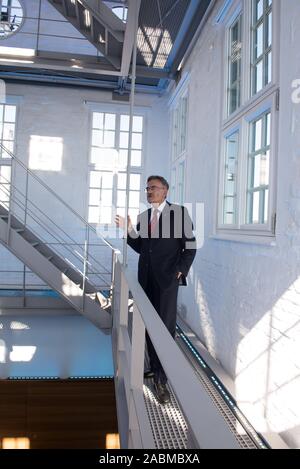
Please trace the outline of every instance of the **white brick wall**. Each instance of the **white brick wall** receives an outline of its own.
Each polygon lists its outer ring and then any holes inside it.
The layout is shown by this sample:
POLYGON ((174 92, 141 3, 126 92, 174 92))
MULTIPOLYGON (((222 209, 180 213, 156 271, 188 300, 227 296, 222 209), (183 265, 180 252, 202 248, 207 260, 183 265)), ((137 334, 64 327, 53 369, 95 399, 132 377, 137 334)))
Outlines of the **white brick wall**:
POLYGON ((276 246, 264 246, 212 239, 216 206, 220 127, 222 75, 221 62, 224 40, 221 26, 212 25, 215 14, 222 4, 220 0, 202 33, 184 70, 191 73, 189 104, 190 108, 187 173, 187 202, 205 202, 205 245, 198 253, 191 273, 189 287, 180 293, 181 313, 206 345, 211 354, 218 359, 235 381, 236 395, 238 402, 258 431, 273 431, 279 433, 291 447, 300 447, 300 408, 299 404, 300 386, 300 170, 300 104, 296 105, 291 102, 291 82, 300 77, 300 50, 300 3, 296 0, 289 1, 289 7, 282 10, 280 21, 280 81, 281 101, 279 118, 277 192, 277 229, 276 246))

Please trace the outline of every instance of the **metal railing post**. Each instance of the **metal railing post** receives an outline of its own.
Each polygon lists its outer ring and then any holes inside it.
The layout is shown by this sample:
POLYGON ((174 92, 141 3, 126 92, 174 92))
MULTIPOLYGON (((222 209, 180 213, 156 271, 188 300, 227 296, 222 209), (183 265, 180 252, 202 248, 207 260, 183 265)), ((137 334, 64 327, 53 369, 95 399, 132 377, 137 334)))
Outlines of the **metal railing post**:
POLYGON ((84 314, 85 306, 85 299, 86 283, 86 279, 88 272, 88 253, 89 245, 88 247, 89 241, 89 229, 87 225, 86 226, 86 231, 84 247, 84 260, 83 279, 83 285, 82 289, 83 293, 82 308, 84 314))
POLYGON ((14 184, 13 183, 15 168, 14 160, 12 157, 11 169, 11 173, 10 190, 9 194, 8 213, 7 233, 6 242, 7 246, 9 243, 10 234, 11 226, 11 218, 12 204, 13 200, 12 196, 14 184))

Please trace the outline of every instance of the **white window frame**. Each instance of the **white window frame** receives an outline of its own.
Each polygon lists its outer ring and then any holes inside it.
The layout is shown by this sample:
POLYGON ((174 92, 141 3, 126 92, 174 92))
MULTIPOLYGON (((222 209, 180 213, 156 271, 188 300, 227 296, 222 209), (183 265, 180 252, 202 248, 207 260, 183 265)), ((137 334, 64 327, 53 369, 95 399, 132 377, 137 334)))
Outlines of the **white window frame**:
MULTIPOLYGON (((87 165, 88 170, 87 173, 86 196, 85 211, 87 221, 89 218, 89 199, 90 187, 89 183, 90 177, 90 172, 94 170, 103 171, 113 171, 108 167, 102 169, 98 168, 96 164, 91 162, 92 140, 92 128, 93 112, 116 114, 117 129, 120 129, 119 121, 121 115, 129 115, 129 106, 125 104, 113 104, 92 102, 86 101, 85 103, 89 111, 89 131, 87 165)), ((146 159, 147 126, 148 113, 149 111, 146 107, 136 106, 135 109, 134 115, 138 115, 143 117, 143 129, 142 152, 142 157, 141 166, 137 167, 131 167, 130 174, 139 174, 141 179, 140 198, 140 203, 143 202, 143 189, 142 185, 145 178, 146 159)), ((112 192, 113 208, 117 209, 117 185, 115 181, 115 174, 114 172, 112 192)), ((112 216, 112 221, 110 224, 106 223, 89 223, 90 225, 103 227, 112 226, 114 227, 114 217, 115 213, 113 211, 112 216)), ((120 138, 116 131, 116 139, 120 138)), ((123 173, 127 170, 124 167, 124 171, 120 171, 123 173)), ((119 143, 117 140, 117 147, 119 143)))
POLYGON ((224 82, 223 94, 224 98, 221 128, 221 141, 219 147, 219 188, 215 228, 213 237, 239 241, 268 242, 273 243, 275 235, 276 213, 277 136, 278 123, 279 95, 278 81, 279 75, 279 62, 278 58, 279 50, 279 28, 280 6, 279 0, 273 0, 272 51, 272 81, 256 94, 252 96, 252 57, 251 53, 252 45, 251 41, 252 29, 252 1, 246 0, 237 0, 232 2, 226 14, 223 18, 224 26, 225 45, 223 55, 223 70, 226 75, 224 82), (271 150, 269 196, 269 214, 268 223, 263 225, 245 223, 246 219, 246 203, 249 147, 249 127, 253 116, 257 116, 268 109, 271 111, 271 150), (224 182, 225 178, 226 138, 237 129, 239 130, 239 148, 237 182, 237 225, 226 225, 222 223, 223 215, 224 182), (241 101, 240 106, 235 112, 228 116, 228 56, 230 28, 234 23, 240 14, 242 14, 242 67, 241 101))
POLYGON ((178 86, 176 91, 169 102, 170 124, 171 145, 170 166, 170 179, 171 183, 170 188, 170 197, 173 202, 184 204, 186 196, 186 172, 187 158, 188 134, 189 125, 188 127, 189 105, 189 76, 187 73, 182 79, 178 86), (182 99, 186 99, 186 110, 185 133, 185 146, 184 150, 174 156, 174 114, 180 106, 182 99), (180 185, 179 175, 181 167, 183 167, 183 188, 181 192, 180 185), (175 181, 173 185, 173 174, 175 174, 175 181))

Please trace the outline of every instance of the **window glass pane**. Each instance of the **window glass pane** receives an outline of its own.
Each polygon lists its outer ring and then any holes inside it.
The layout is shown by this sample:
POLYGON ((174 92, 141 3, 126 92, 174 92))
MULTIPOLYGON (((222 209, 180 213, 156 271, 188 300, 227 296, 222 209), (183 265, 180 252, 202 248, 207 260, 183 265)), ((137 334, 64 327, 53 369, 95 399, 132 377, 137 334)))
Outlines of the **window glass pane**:
POLYGON ((110 207, 101 207, 100 210, 100 223, 107 224, 111 224, 112 218, 112 208, 110 207))
POLYGON ((113 187, 113 174, 108 172, 102 172, 101 177, 101 187, 106 189, 107 188, 112 189, 113 187))
POLYGON ((6 140, 14 140, 14 139, 15 133, 14 135, 15 129, 15 125, 11 123, 4 123, 3 130, 3 139, 6 140))
POLYGON ((127 149, 129 145, 129 133, 125 132, 121 132, 120 135, 120 148, 125 148, 127 149))
POLYGON ((256 0, 254 1, 255 5, 255 22, 256 22, 262 17, 263 13, 263 0, 256 0))
POLYGON ((272 53, 270 52, 266 57, 267 66, 265 72, 266 70, 265 83, 265 84, 269 84, 272 80, 272 53))
POLYGON ((262 146, 262 119, 259 119, 254 125, 254 151, 258 151, 262 146))
POLYGON ((268 33, 267 36, 267 47, 270 47, 272 44, 272 12, 268 15, 267 28, 268 33))
POLYGON ((260 57, 262 55, 263 51, 263 24, 261 24, 257 29, 256 27, 255 36, 255 57, 256 59, 260 57))
POLYGON ((91 171, 90 174, 90 187, 95 187, 93 188, 100 187, 100 185, 101 173, 95 171, 91 171))
POLYGON ((127 115, 121 115, 120 124, 120 130, 123 131, 129 132, 129 116, 127 115))
POLYGON ((99 130, 93 130, 92 135, 92 145, 95 146, 99 147, 103 145, 103 131, 99 130))
POLYGON ((116 150, 112 149, 100 148, 92 147, 91 156, 91 162, 95 164, 97 164, 97 166, 108 167, 114 166, 115 164, 116 157, 118 156, 116 150))
POLYGON ((126 187, 126 180, 127 178, 125 173, 118 173, 118 189, 124 189, 125 191, 126 187))
POLYGON ((113 131, 104 131, 104 146, 112 148, 115 146, 115 132, 113 131))
POLYGON ((259 192, 255 192, 253 195, 253 199, 252 216, 252 223, 256 224, 259 223, 259 204, 260 194, 259 192))
POLYGON ((104 114, 102 113, 93 112, 93 128, 96 129, 103 129, 104 127, 104 114))
MULTIPOLYGON (((137 132, 142 133, 143 131, 143 117, 141 116, 133 116, 133 132, 137 132)), ((130 120, 129 115, 121 115, 120 130, 123 131, 129 132, 130 122, 130 120)))
POLYGON ((131 174, 130 177, 130 188, 131 190, 135 190, 139 191, 140 189, 140 177, 142 177, 138 174, 131 174))
POLYGON ((264 194, 265 198, 264 203, 264 223, 267 223, 268 221, 269 216, 268 212, 269 208, 269 190, 266 190, 264 194))
POLYGON ((131 166, 135 166, 137 167, 141 166, 142 160, 142 152, 138 150, 132 150, 131 155, 131 166))
POLYGON ((140 197, 140 193, 136 191, 130 191, 129 198, 129 206, 134 208, 138 208, 139 207, 140 197))
POLYGON ((132 148, 140 150, 142 147, 142 134, 133 133, 132 136, 132 148))
POLYGON ((112 190, 106 189, 102 189, 101 194, 101 206, 111 206, 112 204, 112 190))
POLYGON ((235 224, 235 202, 234 197, 227 196, 225 197, 224 208, 224 224, 235 224))
POLYGON ((252 141, 250 146, 251 150, 249 155, 248 174, 248 189, 247 212, 247 218, 249 224, 258 223, 262 224, 266 223, 266 216, 268 216, 268 209, 265 205, 269 202, 267 201, 270 179, 270 130, 271 114, 268 112, 263 115, 260 119, 251 123, 252 141))
POLYGON ((225 169, 224 192, 224 199, 223 222, 225 224, 236 224, 236 195, 237 173, 237 166, 239 147, 239 134, 240 133, 236 132, 230 136, 226 138, 226 146, 225 169))
POLYGON ((264 62, 260 61, 255 68, 255 84, 256 84, 255 88, 255 92, 257 93, 262 90, 263 86, 263 63, 264 62))
POLYGON ((2 141, 3 148, 2 149, 2 158, 11 158, 11 153, 13 153, 14 146, 14 142, 12 141, 2 141))
POLYGON ((0 183, 3 184, 7 184, 10 182, 11 178, 11 167, 9 166, 0 166, 0 183))
POLYGON ((89 204, 91 205, 98 206, 100 202, 100 190, 96 189, 91 189, 90 191, 90 195, 89 204))
POLYGON ((240 105, 240 97, 241 75, 241 63, 242 45, 241 26, 242 18, 241 14, 230 29, 230 43, 229 47, 230 53, 229 57, 228 80, 229 85, 228 90, 228 115, 232 114, 240 105))
POLYGON ((128 150, 119 150, 119 167, 124 168, 126 168, 128 160, 128 150))
POLYGON ((126 189, 126 181, 127 177, 125 173, 119 173, 118 176, 118 189, 126 189))
POLYGON ((133 131, 136 132, 142 133, 143 131, 143 117, 141 116, 134 116, 133 119, 133 131))
POLYGON ((252 31, 252 48, 253 52, 252 65, 252 93, 255 94, 262 90, 267 85, 272 82, 272 49, 271 51, 272 43, 272 12, 271 8, 272 3, 267 0, 252 0, 254 7, 254 19, 252 31))
POLYGON ((271 115, 269 112, 266 117, 267 120, 266 125, 266 146, 269 146, 271 141, 271 115))
POLYGON ((115 130, 115 126, 116 118, 115 114, 105 114, 105 130, 115 130))
POLYGON ((100 211, 99 207, 89 207, 89 212, 88 219, 89 223, 99 223, 100 215, 100 211))
POLYGON ((16 107, 14 106, 10 106, 6 105, 5 108, 4 120, 7 122, 15 123, 16 115, 16 107))

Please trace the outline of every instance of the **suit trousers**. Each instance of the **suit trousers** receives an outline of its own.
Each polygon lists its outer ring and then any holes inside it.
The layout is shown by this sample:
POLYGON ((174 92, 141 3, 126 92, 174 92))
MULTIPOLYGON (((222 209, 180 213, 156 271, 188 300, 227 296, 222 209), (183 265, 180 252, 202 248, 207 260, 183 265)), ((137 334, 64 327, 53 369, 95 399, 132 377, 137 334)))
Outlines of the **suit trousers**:
MULTIPOLYGON (((145 291, 150 301, 173 338, 175 338, 177 309, 177 301, 179 281, 175 279, 175 272, 174 275, 174 281, 170 287, 165 289, 162 289, 156 280, 152 270, 149 269, 148 274, 147 285, 145 291)), ((154 381, 166 384, 167 378, 150 338, 147 332, 146 335, 146 339, 151 370, 154 372, 154 381)))

